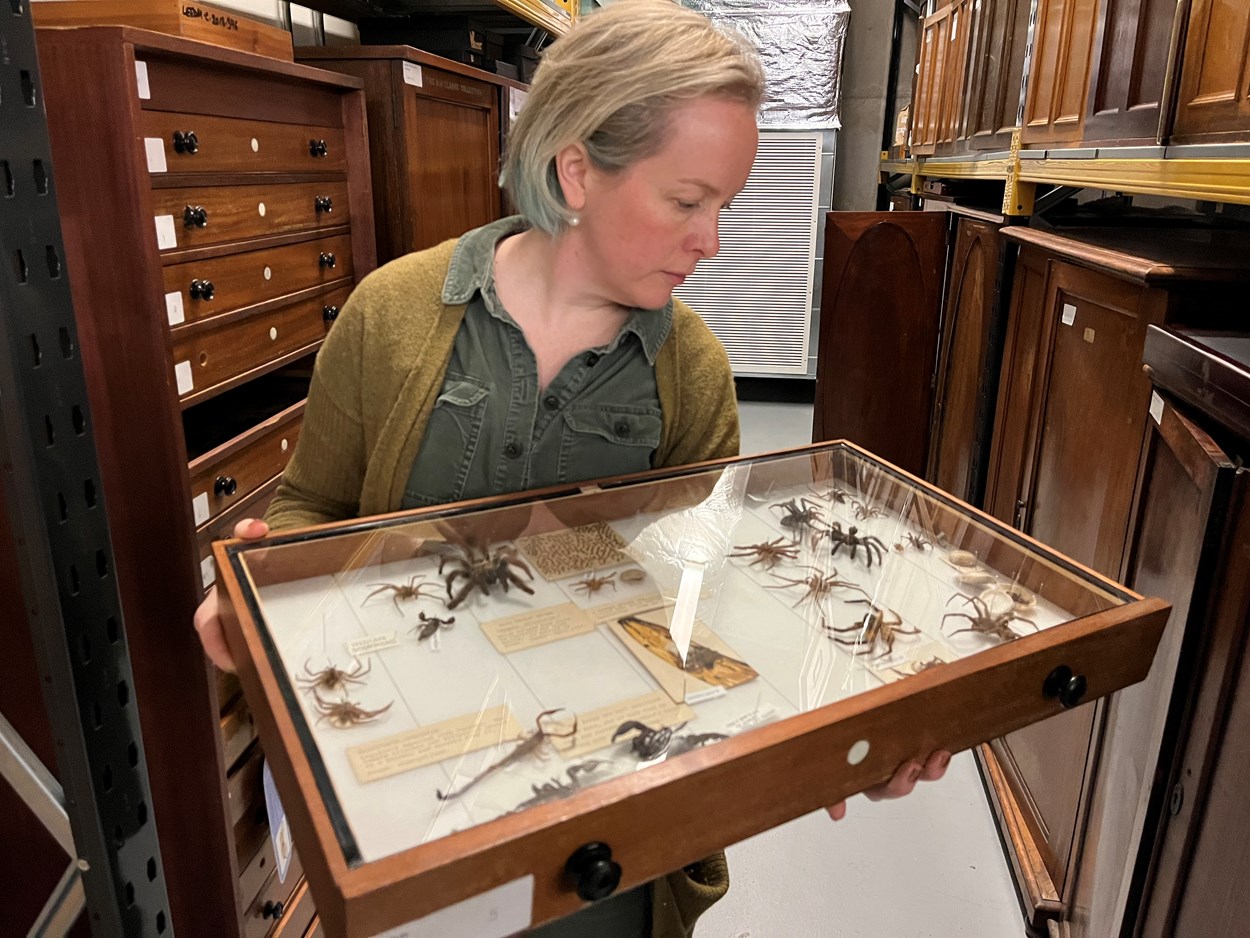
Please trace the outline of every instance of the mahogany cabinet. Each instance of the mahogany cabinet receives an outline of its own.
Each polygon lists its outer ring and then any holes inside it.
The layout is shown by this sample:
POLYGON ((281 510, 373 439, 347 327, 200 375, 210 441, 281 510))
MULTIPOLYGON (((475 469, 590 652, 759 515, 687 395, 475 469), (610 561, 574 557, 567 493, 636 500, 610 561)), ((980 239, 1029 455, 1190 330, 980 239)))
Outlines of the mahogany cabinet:
POLYGON ((503 216, 503 201, 498 184, 501 124, 501 92, 507 79, 406 46, 364 46, 300 47, 296 54, 298 60, 363 79, 368 107, 369 145, 373 161, 373 186, 379 262, 432 246, 503 216))
POLYGON ((314 913, 295 875, 271 888, 269 905, 254 903, 268 876, 256 877, 268 836, 259 772, 261 754, 235 682, 214 674, 191 624, 193 612, 215 578, 210 542, 246 514, 262 512, 296 440, 314 355, 353 284, 376 265, 363 96, 358 79, 128 27, 37 30, 42 78, 79 344, 33 350, 35 355, 82 355, 103 491, 66 492, 66 502, 108 512, 138 708, 173 926, 179 935, 229 936, 302 933, 314 913))
POLYGON ((1030 70, 1025 101, 1022 142, 1026 146, 1076 145, 1082 138, 1086 99, 1100 0, 1038 0, 1030 70))
MULTIPOLYGON (((1080 562, 1117 575, 1125 574, 1133 529, 1135 480, 1150 421, 1150 385, 1139 362, 1148 326, 1164 323, 1208 324, 1231 320, 1244 306, 1245 284, 1250 278, 1250 252, 1242 240, 1212 232, 1102 230, 1068 234, 1009 227, 1002 235, 1019 246, 999 386, 985 502, 985 509, 1044 542, 1056 544, 1080 562)), ((1103 711, 1088 705, 994 742, 983 757, 1029 919, 1040 929, 1043 918, 1068 916, 1099 762, 1103 711)))
POLYGON ((911 152, 915 155, 922 156, 933 155, 936 147, 941 119, 942 94, 946 79, 951 7, 948 6, 921 20, 921 36, 918 46, 918 66, 912 104, 911 152))
POLYGON ((949 10, 949 24, 945 32, 945 48, 941 50, 945 63, 940 91, 934 152, 939 154, 952 152, 963 133, 962 124, 966 108, 968 59, 972 31, 970 22, 975 6, 974 0, 952 0, 949 10))
POLYGON ((961 131, 967 148, 973 151, 1009 150, 1013 132, 1019 125, 1025 59, 1031 4, 1030 0, 981 0, 973 9, 969 29, 971 46, 966 87, 965 110, 961 131))
POLYGON ((1250 5, 1229 0, 1193 0, 1185 46, 1173 142, 1179 144, 1242 141, 1250 140, 1250 5))

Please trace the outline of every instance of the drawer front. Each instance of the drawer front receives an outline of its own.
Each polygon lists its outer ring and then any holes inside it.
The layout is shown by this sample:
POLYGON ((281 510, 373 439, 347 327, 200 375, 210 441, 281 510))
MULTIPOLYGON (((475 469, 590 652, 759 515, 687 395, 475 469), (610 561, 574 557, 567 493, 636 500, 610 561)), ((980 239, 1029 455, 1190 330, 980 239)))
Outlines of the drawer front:
POLYGON ((304 401, 276 415, 253 429, 191 463, 189 468, 192 500, 197 526, 201 528, 230 507, 246 498, 255 490, 281 472, 294 450, 302 421, 304 401))
POLYGON ((216 572, 211 550, 213 541, 233 537, 233 528, 239 521, 250 517, 259 518, 263 516, 276 490, 280 477, 275 477, 248 497, 217 517, 198 533, 197 540, 201 565, 201 574, 206 589, 216 581, 216 572))
POLYGON ((316 913, 313 897, 306 881, 301 881, 284 909, 284 915, 269 934, 273 938, 302 938, 309 928, 316 913))
MULTIPOLYGON (((280 882, 275 868, 261 890, 246 908, 243 917, 245 938, 264 938, 291 912, 295 910, 296 904, 292 901, 303 881, 303 874, 298 855, 293 854, 285 880, 280 882)), ((302 929, 290 933, 302 936, 302 929)))
POLYGON ((174 243, 165 250, 179 250, 213 245, 259 237, 341 226, 350 222, 347 183, 326 181, 280 185, 204 186, 154 189, 152 193, 153 214, 158 220, 163 216, 172 216, 173 224, 161 223, 165 231, 173 230, 174 243))
POLYGON ((229 770, 257 737, 252 713, 241 696, 235 701, 234 706, 220 719, 224 767, 229 770))
POLYGON ((235 826, 243 819, 249 807, 258 801, 263 802, 262 773, 263 756, 259 745, 255 745, 242 763, 229 774, 226 781, 227 799, 230 823, 235 826))
POLYGON ((229 255, 167 266, 163 272, 168 312, 173 306, 170 295, 179 294, 183 322, 194 322, 281 297, 288 294, 351 277, 352 273, 351 239, 347 234, 275 248, 229 255))
POLYGON ((323 338, 326 330, 325 309, 342 305, 349 293, 348 289, 342 288, 263 314, 236 321, 218 329, 195 333, 181 340, 175 333, 173 351, 173 365, 176 384, 182 403, 189 404, 222 390, 226 384, 273 363, 298 350, 312 346, 323 338))
POLYGON ((156 153, 163 153, 164 171, 171 173, 252 172, 341 172, 347 169, 343 130, 331 127, 248 120, 172 112, 144 110, 140 118, 140 127, 144 138, 149 170, 162 171, 156 153), (158 150, 155 139, 161 142, 158 150))
POLYGON ((237 696, 241 694, 241 687, 237 675, 229 672, 214 668, 214 673, 216 692, 216 698, 218 702, 219 712, 224 713, 232 704, 237 696))
POLYGON ((239 899, 243 904, 243 909, 249 909, 256 903, 256 898, 269 882, 269 878, 277 868, 274 862, 273 837, 266 837, 255 856, 248 861, 239 875, 239 899))

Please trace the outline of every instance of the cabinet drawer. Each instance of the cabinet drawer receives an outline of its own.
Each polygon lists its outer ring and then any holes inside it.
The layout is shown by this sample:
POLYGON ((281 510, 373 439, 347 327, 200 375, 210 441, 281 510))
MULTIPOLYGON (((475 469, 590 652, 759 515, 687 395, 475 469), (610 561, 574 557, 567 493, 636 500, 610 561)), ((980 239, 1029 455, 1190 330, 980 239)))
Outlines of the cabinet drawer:
MULTIPOLYGON (((234 311, 300 291, 352 277, 351 237, 346 234, 279 247, 175 264, 165 267, 163 272, 168 313, 172 294, 178 294, 183 319, 170 325, 193 322, 234 311)), ((177 312, 170 312, 171 321, 179 319, 177 312)))
POLYGON ((276 870, 275 855, 271 837, 266 837, 257 852, 243 867, 239 877, 239 893, 242 909, 251 908, 260 892, 268 883, 272 873, 276 870))
MULTIPOLYGON (((343 131, 337 128, 145 110, 138 121, 145 140, 160 139, 165 170, 172 173, 251 172, 344 172, 346 161, 343 131)), ((155 165, 155 144, 147 143, 149 170, 161 168, 155 165)))
POLYGON ((216 582, 217 576, 215 562, 212 556, 212 544, 214 540, 232 537, 234 527, 240 520, 251 517, 260 518, 264 515, 280 481, 280 475, 267 482, 247 498, 223 513, 201 530, 197 537, 200 561, 201 578, 205 591, 216 582))
POLYGON ((230 823, 235 826, 244 818, 250 806, 258 802, 263 804, 262 771, 263 755, 259 745, 254 745, 243 761, 228 774, 226 783, 227 799, 230 823))
POLYGON ((215 245, 258 237, 340 226, 349 223, 349 204, 346 182, 327 181, 279 185, 199 186, 155 189, 151 192, 154 217, 172 216, 175 243, 165 250, 177 250, 215 245))
POLYGON ((240 436, 194 461, 189 467, 192 500, 197 526, 201 527, 280 473, 293 452, 302 421, 305 404, 301 401, 240 436))
POLYGON ((174 375, 181 401, 185 406, 210 396, 303 350, 309 351, 324 338, 326 307, 340 307, 350 292, 348 288, 340 288, 270 312, 235 321, 211 331, 197 331, 183 338, 175 332, 173 350, 174 375))
POLYGON ((306 880, 301 880, 285 909, 281 919, 269 934, 273 938, 301 938, 308 929, 316 913, 314 901, 306 880))
POLYGON ((227 713, 220 720, 223 751, 223 763, 225 768, 229 770, 256 738, 256 731, 252 715, 243 698, 239 697, 227 713))
MULTIPOLYGON (((292 857, 284 882, 279 880, 277 868, 273 869, 269 878, 244 912, 244 938, 262 938, 278 928, 287 915, 295 912, 298 904, 294 900, 296 895, 304 884, 302 868, 297 854, 292 857)), ((302 937, 303 932, 302 928, 285 933, 302 937)), ((305 924, 312 919, 310 914, 305 924)))

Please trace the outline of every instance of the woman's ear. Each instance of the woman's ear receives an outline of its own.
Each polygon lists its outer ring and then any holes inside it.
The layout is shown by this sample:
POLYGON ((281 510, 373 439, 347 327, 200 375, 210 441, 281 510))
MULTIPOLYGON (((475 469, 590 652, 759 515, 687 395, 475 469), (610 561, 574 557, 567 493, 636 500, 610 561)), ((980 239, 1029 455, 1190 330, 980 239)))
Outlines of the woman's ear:
POLYGON ((559 151, 555 158, 555 167, 565 202, 571 211, 578 212, 583 210, 586 202, 587 186, 590 164, 588 154, 584 145, 579 142, 568 145, 559 151))

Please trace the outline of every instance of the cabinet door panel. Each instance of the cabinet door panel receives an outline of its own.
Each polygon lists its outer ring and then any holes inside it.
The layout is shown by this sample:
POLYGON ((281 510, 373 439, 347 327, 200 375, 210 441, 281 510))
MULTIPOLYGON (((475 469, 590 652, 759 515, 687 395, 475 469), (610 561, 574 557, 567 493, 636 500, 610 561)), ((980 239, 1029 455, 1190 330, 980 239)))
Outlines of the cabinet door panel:
POLYGON ((1250 5, 1238 0, 1194 0, 1190 21, 1182 70, 1181 89, 1174 139, 1179 143, 1217 140, 1250 139, 1250 5))
POLYGON ((969 100, 965 131, 970 147, 975 150, 1009 149, 1012 131, 1018 124, 1024 61, 1030 10, 1030 0, 983 0, 980 9, 975 7, 971 31, 972 52, 969 63, 969 100))
POLYGON ((948 153, 956 150, 956 142, 962 135, 963 118, 967 105, 966 85, 969 41, 971 33, 971 12, 973 8, 973 0, 954 0, 950 9, 950 18, 943 55, 945 64, 938 120, 937 147, 938 152, 948 153))
POLYGON ((1040 0, 1035 31, 1035 49, 1026 102, 1023 142, 1030 145, 1070 143, 1080 140, 1094 31, 1098 9, 1097 0, 1040 0))
POLYGON ((1172 43, 1174 19, 1177 13, 1176 0, 1107 0, 1106 12, 1099 25, 1089 92, 1089 108, 1086 115, 1083 142, 1130 143, 1154 143, 1159 132, 1159 113, 1172 43))
POLYGON ((913 152, 919 155, 932 155, 937 141, 946 63, 945 54, 949 26, 950 8, 948 7, 922 20, 918 73, 913 111, 913 127, 911 141, 913 152))

